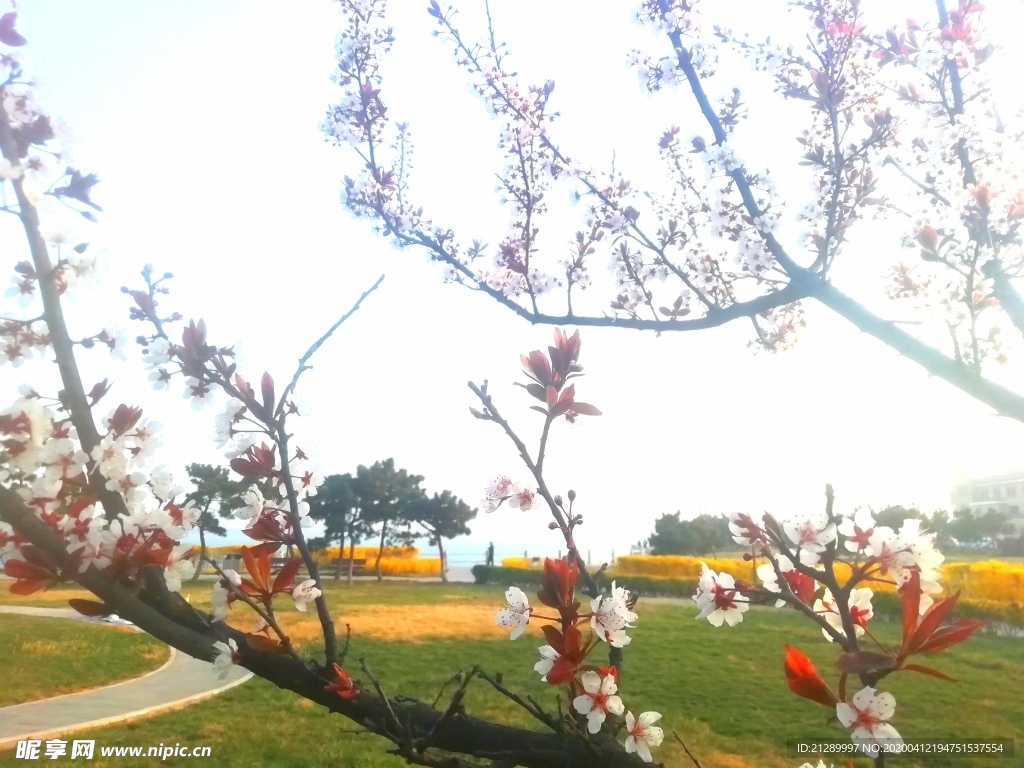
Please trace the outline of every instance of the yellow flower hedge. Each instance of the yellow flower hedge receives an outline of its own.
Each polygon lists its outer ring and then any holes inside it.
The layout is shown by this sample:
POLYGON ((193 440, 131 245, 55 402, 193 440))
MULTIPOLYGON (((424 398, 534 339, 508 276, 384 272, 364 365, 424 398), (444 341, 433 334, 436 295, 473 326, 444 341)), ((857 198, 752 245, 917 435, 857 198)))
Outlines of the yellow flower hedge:
MULTIPOLYGON (((381 564, 382 575, 391 576, 437 576, 440 570, 440 558, 419 558, 419 550, 415 547, 394 547, 388 546, 384 548, 381 564)), ((334 560, 340 558, 338 546, 327 548, 313 549, 314 560, 322 567, 331 568, 334 560)), ((357 546, 354 550, 353 559, 366 559, 366 570, 372 572, 377 555, 378 548, 370 546, 357 546)), ((240 545, 208 548, 209 557, 220 557, 239 553, 240 545)), ((344 558, 348 558, 348 547, 345 547, 344 558)))
MULTIPOLYGON (((413 559, 417 558, 419 554, 419 548, 413 547, 385 546, 382 556, 390 558, 413 559)), ((314 556, 318 563, 325 563, 340 557, 338 545, 327 548, 313 549, 314 556)), ((238 554, 240 550, 240 545, 226 545, 228 546, 207 547, 207 553, 212 557, 221 557, 232 554, 238 554)), ((353 557, 357 559, 375 559, 379 548, 372 546, 356 546, 353 557)), ((346 545, 344 557, 348 557, 348 549, 346 545)), ((252 542, 253 546, 259 542, 252 542)))
POLYGON ((502 567, 521 568, 532 568, 531 560, 523 557, 508 557, 502 559, 501 563, 502 567))
MULTIPOLYGON (((315 560, 321 564, 328 564, 337 558, 349 558, 349 547, 345 547, 343 554, 339 554, 339 546, 333 546, 313 550, 315 560)), ((396 559, 417 559, 419 552, 417 547, 408 547, 385 546, 382 554, 383 558, 396 559)), ((352 555, 353 559, 364 559, 368 561, 368 565, 376 560, 378 548, 373 546, 356 546, 352 555)))
MULTIPOLYGON (((386 557, 381 559, 381 569, 383 575, 396 576, 438 576, 440 571, 440 558, 419 558, 413 559, 402 557, 386 557)), ((367 571, 373 571, 374 558, 367 558, 367 571)))
MULTIPOLYGON (((992 560, 975 562, 946 562, 941 567, 943 575, 942 583, 947 594, 961 589, 964 598, 979 601, 1010 602, 1024 603, 1024 565, 992 560)), ((702 561, 715 571, 724 571, 744 581, 753 581, 753 563, 735 558, 698 558, 683 556, 628 555, 619 557, 609 574, 615 576, 637 575, 695 580, 699 578, 702 561)), ((875 592, 896 592, 895 587, 889 584, 873 582, 869 585, 875 592)), ((840 570, 838 577, 842 583, 850 572, 840 570)), ((510 558, 502 562, 508 567, 513 567, 507 561, 515 560, 522 561, 522 558, 510 558)))

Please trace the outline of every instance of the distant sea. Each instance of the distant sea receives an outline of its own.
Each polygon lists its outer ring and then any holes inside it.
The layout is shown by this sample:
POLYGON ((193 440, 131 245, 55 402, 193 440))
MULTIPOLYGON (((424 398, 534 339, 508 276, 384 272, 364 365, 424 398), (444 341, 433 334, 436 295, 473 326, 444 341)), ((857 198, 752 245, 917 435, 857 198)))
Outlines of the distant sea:
MULTIPOLYGON (((557 537, 553 534, 541 541, 534 540, 494 539, 495 561, 498 565, 503 558, 510 557, 556 557, 560 553, 565 555, 565 547, 559 550, 557 537)), ((450 566, 470 567, 476 564, 483 564, 490 540, 470 535, 446 541, 445 548, 450 566)), ((255 543, 238 530, 229 530, 226 536, 207 535, 207 546, 224 546, 250 544, 255 543)), ((612 551, 606 547, 595 547, 590 550, 591 559, 595 564, 609 560, 612 551)), ((424 539, 415 543, 423 557, 437 557, 437 548, 429 546, 424 539)), ((183 541, 198 545, 198 535, 190 535, 183 541)), ((378 540, 361 541, 360 546, 377 546, 378 540)), ((312 537, 319 534, 314 527, 308 535, 312 537)), ((628 554, 621 549, 615 554, 628 554)))

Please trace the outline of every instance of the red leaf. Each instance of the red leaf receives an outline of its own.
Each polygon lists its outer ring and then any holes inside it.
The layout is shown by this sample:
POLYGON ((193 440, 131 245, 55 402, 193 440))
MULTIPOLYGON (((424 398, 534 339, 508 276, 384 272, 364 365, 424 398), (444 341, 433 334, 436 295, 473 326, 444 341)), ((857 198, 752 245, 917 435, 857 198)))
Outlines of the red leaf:
POLYGON ((908 653, 913 653, 931 638, 955 605, 961 592, 957 592, 941 601, 930 606, 921 618, 911 638, 908 653))
POLYGON ((541 628, 548 645, 552 647, 557 652, 561 655, 564 645, 564 639, 560 631, 551 625, 543 625, 541 628))
POLYGON ((280 569, 274 581, 272 592, 279 593, 289 591, 294 587, 294 578, 299 568, 302 564, 302 558, 292 558, 280 569))
POLYGON ((525 388, 531 396, 542 401, 546 401, 546 392, 545 388, 538 384, 534 383, 526 384, 525 388))
POLYGON ((938 240, 938 234, 936 230, 930 226, 925 225, 917 232, 917 239, 924 251, 933 254, 937 252, 938 240))
POLYGON ((932 668, 923 665, 913 664, 909 664, 902 667, 902 670, 915 671, 935 677, 939 679, 951 682, 958 682, 953 678, 948 676, 932 668))
POLYGON ((3 15, 0 19, 0 42, 11 47, 19 47, 26 44, 26 39, 14 29, 17 14, 12 12, 3 15))
POLYGON ((109 421, 110 427, 116 437, 120 437, 134 427, 138 422, 142 415, 142 410, 139 408, 131 407, 124 404, 119 404, 115 410, 109 421))
POLYGON ((48 581, 52 576, 51 572, 46 569, 22 560, 8 559, 5 563, 4 567, 6 575, 12 578, 21 580, 23 579, 48 581))
POLYGON ((107 616, 114 612, 114 611, 102 603, 94 601, 82 599, 70 599, 68 602, 69 606, 83 616, 92 617, 98 617, 107 616))
POLYGON ((786 655, 784 667, 788 685, 791 691, 797 695, 811 700, 828 707, 834 707, 838 702, 837 698, 828 687, 808 657, 804 654, 791 646, 786 645, 786 655))
POLYGON ((269 373, 264 373, 261 382, 261 387, 264 406, 269 414, 273 414, 275 401, 274 382, 269 373))
POLYGON ((900 657, 904 659, 909 652, 910 643, 920 612, 920 601, 922 593, 920 585, 920 575, 919 571, 913 571, 909 580, 900 587, 899 592, 902 602, 902 639, 900 657))
POLYGON ((47 587, 51 583, 49 579, 44 580, 20 580, 11 584, 9 591, 13 594, 27 596, 47 587))
POLYGON ((986 621, 973 620, 964 618, 956 621, 953 625, 945 627, 935 632, 916 652, 920 653, 935 653, 965 640, 978 629, 985 625, 986 621))
POLYGON ((355 697, 359 692, 353 683, 349 674, 337 664, 333 663, 333 681, 325 687, 325 691, 335 692, 340 697, 344 699, 350 699, 355 697))
POLYGON ((265 551, 259 551, 264 545, 259 545, 255 547, 241 547, 241 556, 250 577, 254 583, 261 591, 269 593, 269 576, 270 572, 269 557, 265 551))
POLYGON ((555 661, 551 669, 546 676, 548 684, 557 685, 567 683, 573 679, 579 666, 572 659, 562 656, 555 661))
POLYGON ((259 465, 247 458, 243 457, 237 457, 230 460, 230 467, 238 474, 244 477, 262 476, 262 469, 259 465))
POLYGON ((581 415, 587 415, 598 416, 602 415, 602 412, 594 406, 587 403, 577 402, 572 405, 572 410, 581 415))
POLYGON ((548 385, 546 389, 546 403, 549 408, 553 407, 558 400, 558 394, 556 389, 552 386, 548 385))

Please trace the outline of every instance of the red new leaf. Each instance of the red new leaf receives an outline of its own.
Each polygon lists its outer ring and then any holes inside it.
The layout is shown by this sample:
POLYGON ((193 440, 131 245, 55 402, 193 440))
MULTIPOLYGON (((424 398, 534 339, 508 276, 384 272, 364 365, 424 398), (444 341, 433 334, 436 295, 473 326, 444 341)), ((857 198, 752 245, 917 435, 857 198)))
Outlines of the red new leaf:
POLYGON ((11 47, 19 47, 25 45, 27 41, 22 35, 15 30, 15 24, 17 17, 16 13, 12 12, 3 15, 0 19, 0 42, 11 47))
POLYGON ((560 638, 560 647, 551 645, 560 654, 553 664, 551 670, 546 674, 548 684, 557 685, 567 683, 574 679, 584 659, 585 654, 582 644, 582 636, 578 628, 570 626, 560 638))
POLYGON ((267 544, 252 547, 241 546, 241 556, 249 576, 255 587, 262 593, 271 594, 269 553, 266 549, 267 544))
POLYGON ((932 668, 923 665, 913 664, 907 664, 901 668, 910 671, 914 671, 929 675, 945 681, 953 682, 957 682, 955 679, 932 668))
POLYGON ((791 691, 797 695, 811 700, 828 707, 834 707, 838 702, 837 698, 827 685, 807 656, 791 646, 786 645, 786 656, 784 665, 787 682, 791 691))
POLYGON ((937 631, 918 649, 917 653, 935 653, 966 640, 971 634, 985 625, 987 621, 973 620, 964 618, 958 620, 951 625, 937 631))
POLYGON ((104 604, 94 601, 82 599, 70 599, 68 602, 70 607, 80 614, 89 617, 101 617, 111 615, 114 611, 104 604))
POLYGON ((922 616, 918 617, 921 593, 920 576, 915 570, 910 578, 900 589, 903 606, 903 638, 899 655, 899 667, 906 668, 902 663, 911 655, 917 653, 935 653, 965 640, 975 631, 988 622, 966 619, 960 619, 948 626, 940 627, 941 623, 949 616, 959 597, 959 591, 932 606, 922 616))
POLYGON ((272 590, 275 594, 290 591, 294 586, 294 579, 296 574, 302 563, 302 558, 292 558, 280 569, 274 581, 272 590))
POLYGON ((269 373, 264 373, 261 382, 261 391, 263 400, 263 404, 267 413, 272 415, 274 411, 275 397, 274 382, 269 373))

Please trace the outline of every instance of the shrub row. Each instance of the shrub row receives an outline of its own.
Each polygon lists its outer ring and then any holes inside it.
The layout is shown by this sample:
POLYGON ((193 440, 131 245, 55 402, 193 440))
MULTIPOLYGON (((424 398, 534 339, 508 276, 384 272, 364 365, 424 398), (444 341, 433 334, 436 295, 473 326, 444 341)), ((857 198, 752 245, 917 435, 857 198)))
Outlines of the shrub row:
MULTIPOLYGON (((477 565, 471 569, 477 584, 493 584, 503 586, 517 586, 521 588, 538 587, 540 583, 541 570, 534 568, 518 568, 502 566, 493 566, 477 565)), ((691 597, 696 590, 697 580, 690 579, 659 578, 640 576, 628 576, 628 587, 633 593, 648 596, 691 597)), ((616 574, 600 573, 597 578, 599 586, 606 588, 616 579, 616 574)))
MULTIPOLYGON (((382 574, 389 576, 437 576, 440 570, 440 558, 419 558, 417 547, 385 547, 381 563, 382 574)), ((333 573, 334 561, 339 558, 339 547, 312 549, 314 560, 329 573, 333 573)), ((378 550, 376 547, 355 547, 353 558, 366 560, 365 571, 373 572, 378 550)), ((210 557, 222 557, 226 555, 238 554, 240 547, 236 545, 207 548, 210 557)), ((343 557, 347 559, 349 555, 347 546, 343 557)))
MULTIPOLYGON (((414 547, 385 546, 383 553, 384 557, 394 558, 413 559, 417 558, 419 554, 419 549, 414 547)), ((343 556, 347 558, 349 554, 347 545, 344 555, 340 555, 338 545, 327 548, 314 548, 312 551, 317 562, 322 564, 343 556)), ((238 554, 241 545, 224 545, 226 546, 207 547, 207 553, 212 557, 221 557, 232 554, 238 554)), ((375 560, 379 548, 372 546, 357 546, 354 550, 353 559, 360 559, 375 560)))
MULTIPOLYGON (((986 601, 1024 603, 1024 565, 1006 563, 999 561, 980 561, 976 562, 951 562, 942 564, 943 584, 947 594, 960 590, 964 598, 974 601, 986 601)), ((659 556, 629 555, 618 558, 611 572, 618 576, 651 576, 698 580, 703 562, 713 570, 726 572, 745 581, 753 581, 753 567, 750 562, 734 558, 700 558, 680 556, 659 556)), ((871 583, 874 592, 897 592, 893 584, 871 583)), ((849 575, 849 569, 838 569, 837 575, 841 582, 849 575)))
MULTIPOLYGON (((689 598, 696 592, 697 579, 662 578, 649 576, 602 573, 597 580, 603 589, 615 578, 623 579, 630 591, 643 596, 659 596, 689 598)), ((955 617, 979 619, 1008 624, 1024 628, 1024 601, 1002 601, 966 599, 962 597, 954 610, 955 617)), ((518 568, 477 565, 472 570, 476 583, 497 585, 502 587, 515 586, 525 589, 539 586, 541 571, 534 568, 518 568)), ((875 613, 881 617, 897 618, 902 614, 900 600, 896 592, 881 592, 875 594, 872 602, 875 613)), ((751 564, 734 560, 749 569, 751 564)))

